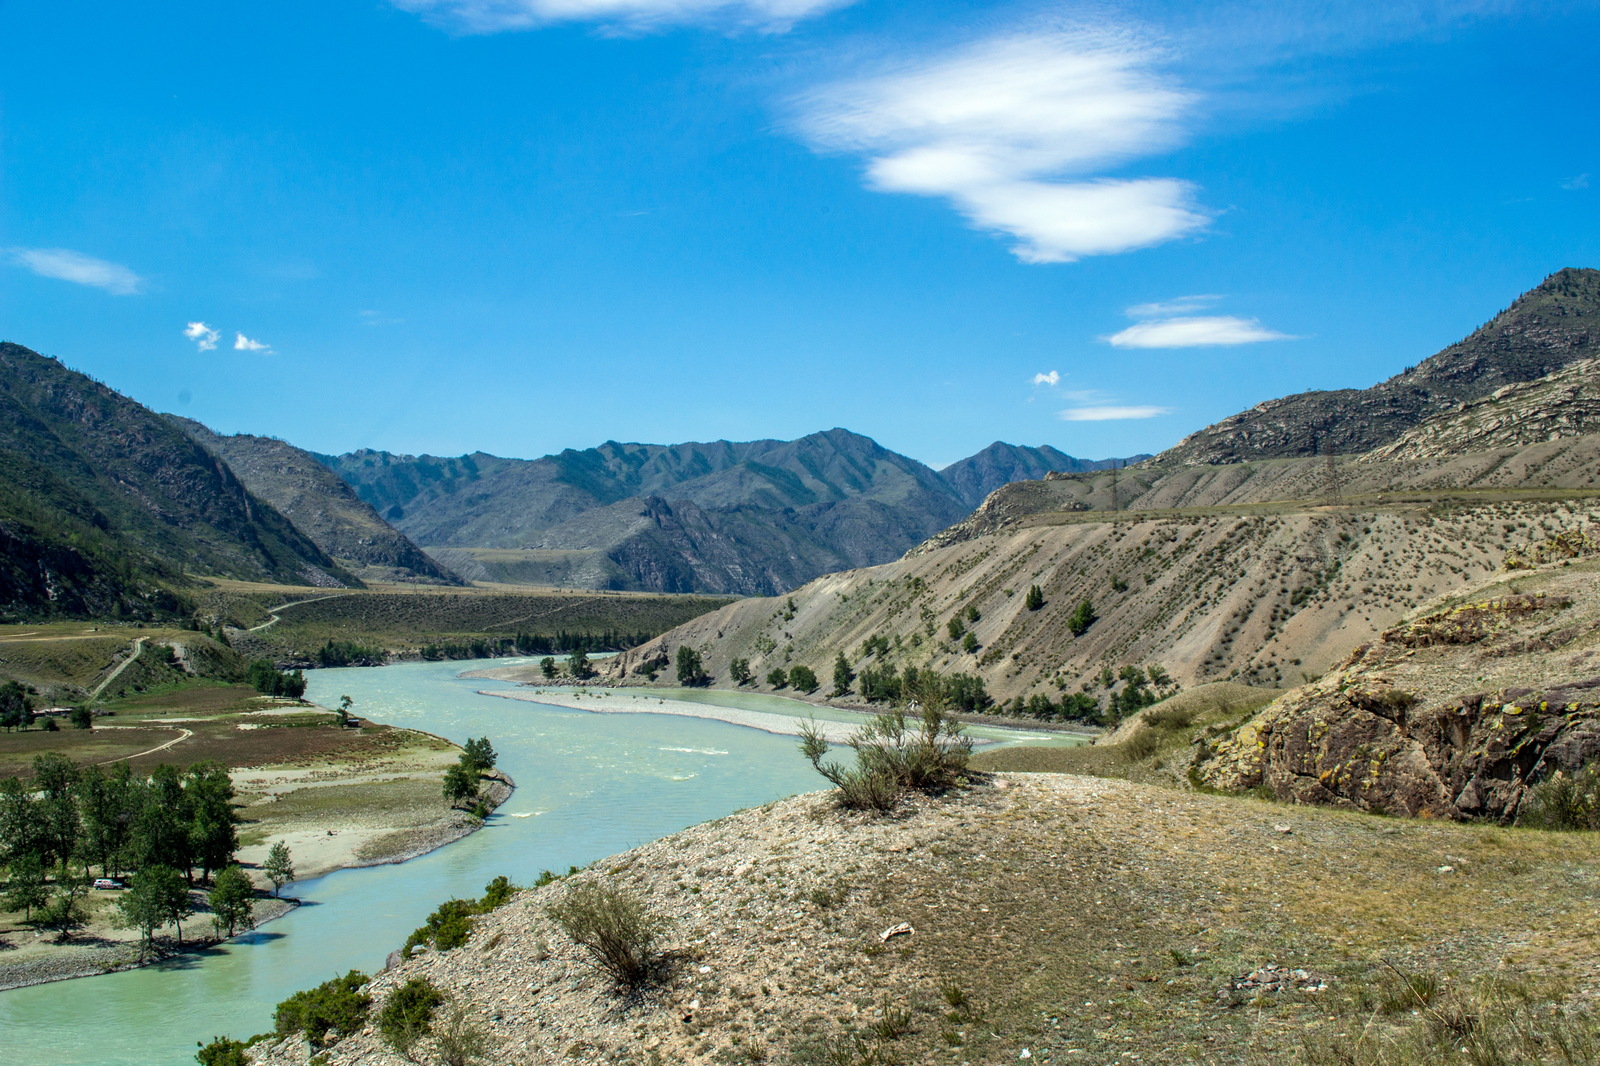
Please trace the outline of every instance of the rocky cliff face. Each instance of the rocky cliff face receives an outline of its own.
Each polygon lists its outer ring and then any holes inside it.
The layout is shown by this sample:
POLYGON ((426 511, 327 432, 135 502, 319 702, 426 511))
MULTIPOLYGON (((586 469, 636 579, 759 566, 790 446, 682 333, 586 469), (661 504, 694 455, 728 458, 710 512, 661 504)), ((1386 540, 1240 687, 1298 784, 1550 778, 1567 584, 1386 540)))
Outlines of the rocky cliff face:
POLYGON ((1389 443, 1430 416, 1486 396, 1502 386, 1535 380, 1580 360, 1600 356, 1600 270, 1566 269, 1556 272, 1474 333, 1387 381, 1368 388, 1305 393, 1268 401, 1197 432, 1152 460, 1159 465, 1235 463, 1258 459, 1366 452, 1389 443))
POLYGON ((1589 558, 1600 546, 1580 530, 1550 540, 1564 560, 1494 579, 1425 610, 1357 649, 1338 670, 1275 701, 1256 718, 1197 756, 1197 773, 1208 785, 1232 791, 1263 786, 1281 799, 1411 815, 1502 820, 1515 817, 1531 785, 1560 769, 1570 773, 1600 755, 1600 564, 1589 558))

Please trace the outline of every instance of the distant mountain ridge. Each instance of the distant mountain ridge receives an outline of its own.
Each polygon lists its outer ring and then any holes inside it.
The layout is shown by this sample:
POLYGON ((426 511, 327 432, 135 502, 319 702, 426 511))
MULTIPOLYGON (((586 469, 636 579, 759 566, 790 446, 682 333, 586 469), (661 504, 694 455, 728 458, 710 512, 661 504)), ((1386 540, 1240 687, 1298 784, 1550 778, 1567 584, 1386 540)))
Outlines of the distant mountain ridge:
POLYGON ((469 576, 493 578, 521 562, 521 574, 584 575, 597 587, 752 594, 776 594, 826 572, 882 563, 959 519, 989 492, 1017 476, 1040 476, 1050 469, 1097 469, 1118 459, 1090 463, 1049 448, 1026 448, 999 443, 940 472, 847 430, 837 428, 793 440, 721 441, 660 445, 615 442, 526 461, 476 453, 460 457, 404 456, 369 450, 319 458, 385 519, 469 576))
POLYGON ((0 342, 0 612, 13 617, 67 616, 148 617, 170 611, 177 604, 170 590, 190 583, 189 574, 201 574, 298 584, 359 585, 359 581, 328 556, 273 507, 252 495, 230 469, 164 418, 90 378, 20 345, 0 342))
POLYGON ((331 557, 368 580, 392 580, 455 584, 461 580, 388 524, 341 479, 309 453, 275 438, 242 434, 223 436, 194 420, 168 415, 175 425, 211 453, 222 459, 254 495, 272 504, 331 557))
POLYGON ((1300 393, 1262 403, 1192 434, 1150 461, 1150 465, 1214 465, 1265 459, 1368 452, 1393 441, 1429 417, 1486 396, 1503 386, 1536 380, 1583 359, 1600 356, 1600 270, 1569 268, 1557 271, 1467 337, 1397 375, 1369 388, 1300 393))

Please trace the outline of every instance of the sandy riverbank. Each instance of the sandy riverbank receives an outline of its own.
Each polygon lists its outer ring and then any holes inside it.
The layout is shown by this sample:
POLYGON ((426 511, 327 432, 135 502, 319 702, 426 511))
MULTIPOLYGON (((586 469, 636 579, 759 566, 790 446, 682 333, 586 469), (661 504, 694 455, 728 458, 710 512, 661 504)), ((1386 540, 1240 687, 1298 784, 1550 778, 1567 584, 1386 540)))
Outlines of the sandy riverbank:
MULTIPOLYGON (((807 719, 778 714, 672 700, 642 692, 638 693, 600 690, 594 691, 564 692, 535 689, 480 690, 479 694, 605 714, 661 714, 714 720, 756 729, 779 735, 798 736, 807 719)), ((860 728, 857 724, 818 719, 815 723, 825 738, 834 743, 841 743, 860 728)))
MULTIPOLYGON (((241 846, 235 856, 264 894, 255 901, 257 927, 294 909, 294 900, 272 898, 271 885, 259 868, 272 844, 281 840, 289 846, 298 882, 308 881, 336 870, 396 863, 420 856, 468 835, 483 825, 478 818, 444 804, 440 784, 444 769, 455 761, 460 749, 441 738, 412 730, 389 730, 351 757, 306 759, 293 764, 237 768, 231 771, 240 817, 241 846)), ((196 914, 185 923, 182 946, 170 935, 158 935, 154 952, 141 961, 135 931, 115 928, 117 891, 90 892, 88 900, 90 923, 65 944, 22 924, 18 914, 0 924, 0 990, 136 968, 177 955, 195 955, 222 942, 212 933, 203 886, 191 892, 196 914)), ((484 802, 492 811, 511 797, 515 782, 497 772, 485 782, 484 802)))

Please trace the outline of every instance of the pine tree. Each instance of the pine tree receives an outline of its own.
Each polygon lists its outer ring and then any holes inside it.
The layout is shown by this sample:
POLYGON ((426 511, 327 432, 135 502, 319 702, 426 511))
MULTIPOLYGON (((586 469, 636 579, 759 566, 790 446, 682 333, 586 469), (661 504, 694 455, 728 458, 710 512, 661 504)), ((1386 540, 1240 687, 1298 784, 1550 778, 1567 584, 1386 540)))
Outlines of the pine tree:
POLYGON ((1045 601, 1042 589, 1038 584, 1030 585, 1026 594, 1024 604, 1029 611, 1037 611, 1044 605, 1045 601))
POLYGON ((852 683, 856 676, 844 654, 841 650, 837 655, 833 670, 833 697, 838 698, 850 692, 852 683))

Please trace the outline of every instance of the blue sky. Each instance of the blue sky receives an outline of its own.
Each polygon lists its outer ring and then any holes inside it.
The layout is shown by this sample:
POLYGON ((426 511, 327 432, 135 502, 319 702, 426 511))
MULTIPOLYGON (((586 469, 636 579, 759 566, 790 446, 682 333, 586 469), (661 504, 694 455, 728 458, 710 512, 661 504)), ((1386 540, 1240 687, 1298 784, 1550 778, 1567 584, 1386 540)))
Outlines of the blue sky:
POLYGON ((786 438, 841 424, 937 466, 1001 439, 1096 457, 1158 450, 1217 418, 1287 391, 1372 384, 1461 337, 1555 268, 1600 265, 1600 123, 1593 80, 1600 2, 1179 3, 1088 4, 849 0, 304 0, 148 4, 0 1, 8 64, 0 79, 0 336, 57 357, 155 408, 333 453, 356 448, 530 456, 603 441, 786 438))

